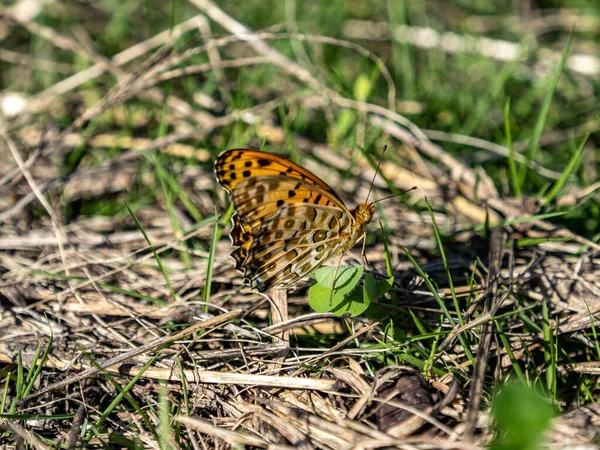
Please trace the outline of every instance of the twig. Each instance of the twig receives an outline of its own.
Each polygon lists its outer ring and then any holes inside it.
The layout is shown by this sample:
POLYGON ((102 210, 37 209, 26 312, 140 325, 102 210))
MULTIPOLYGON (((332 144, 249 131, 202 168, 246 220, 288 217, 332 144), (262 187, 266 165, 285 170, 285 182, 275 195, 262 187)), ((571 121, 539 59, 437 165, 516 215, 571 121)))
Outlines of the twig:
POLYGON ((150 341, 150 342, 135 349, 111 358, 103 363, 85 370, 74 376, 50 385, 45 388, 26 397, 19 401, 19 405, 23 405, 32 399, 38 397, 47 393, 67 386, 90 377, 119 363, 153 350, 163 345, 167 345, 203 329, 217 326, 225 323, 242 314, 243 310, 237 309, 229 312, 201 322, 193 325, 177 333, 150 341))
MULTIPOLYGON (((475 426, 477 421, 486 372, 487 372, 492 333, 491 332, 491 322, 489 321, 482 326, 479 343, 475 360, 476 364, 474 370, 469 403, 465 426, 467 438, 471 440, 475 432, 475 426)), ((490 243, 488 262, 488 268, 487 291, 483 305, 483 313, 489 313, 492 318, 502 302, 498 300, 498 291, 499 277, 505 241, 506 241, 505 233, 499 229, 495 229, 492 233, 490 243)))

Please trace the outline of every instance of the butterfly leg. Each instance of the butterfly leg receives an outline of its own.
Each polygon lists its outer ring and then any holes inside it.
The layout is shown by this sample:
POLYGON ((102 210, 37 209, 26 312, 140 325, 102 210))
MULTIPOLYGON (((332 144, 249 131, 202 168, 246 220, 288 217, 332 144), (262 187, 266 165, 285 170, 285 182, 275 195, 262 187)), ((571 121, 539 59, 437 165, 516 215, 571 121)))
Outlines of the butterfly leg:
POLYGON ((370 270, 370 265, 366 256, 366 232, 364 232, 358 240, 358 241, 362 240, 362 245, 361 256, 365 269, 370 270))
POLYGON ((341 254, 338 258, 335 269, 333 277, 332 282, 329 299, 329 305, 331 306, 332 304, 333 294, 337 276, 340 264, 343 257, 341 254))

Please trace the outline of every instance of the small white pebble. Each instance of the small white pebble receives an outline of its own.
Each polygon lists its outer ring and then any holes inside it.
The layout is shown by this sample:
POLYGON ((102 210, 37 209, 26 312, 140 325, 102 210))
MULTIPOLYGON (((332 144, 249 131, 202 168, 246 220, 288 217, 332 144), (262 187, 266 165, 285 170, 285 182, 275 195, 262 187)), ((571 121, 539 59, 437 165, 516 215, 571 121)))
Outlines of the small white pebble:
POLYGON ((44 1, 34 0, 22 0, 15 4, 11 8, 11 12, 19 22, 29 22, 34 20, 39 14, 42 11, 44 4, 49 2, 44 1))
POLYGON ((20 114, 25 108, 27 104, 27 99, 23 94, 15 92, 7 92, 2 95, 0 102, 0 108, 4 117, 11 118, 16 116, 20 114))
POLYGON ((585 75, 592 76, 600 74, 600 60, 596 56, 583 54, 574 54, 568 58, 567 62, 567 66, 572 70, 580 73, 585 75))

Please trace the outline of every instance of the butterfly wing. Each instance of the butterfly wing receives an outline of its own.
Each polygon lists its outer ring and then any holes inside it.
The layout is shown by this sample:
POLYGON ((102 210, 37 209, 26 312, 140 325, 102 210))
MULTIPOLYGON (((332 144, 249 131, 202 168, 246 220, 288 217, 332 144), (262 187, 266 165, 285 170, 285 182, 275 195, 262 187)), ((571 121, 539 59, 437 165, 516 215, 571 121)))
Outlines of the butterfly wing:
MULTIPOLYGON (((234 202, 240 207, 237 220, 242 227, 246 226, 252 229, 251 241, 237 241, 238 248, 232 254, 237 263, 238 268, 243 268, 245 277, 250 286, 263 291, 273 286, 289 286, 327 260, 338 248, 342 240, 342 234, 349 228, 353 217, 344 209, 338 207, 302 202, 288 202, 269 212, 268 207, 278 200, 279 194, 278 190, 269 190, 269 186, 274 187, 271 178, 258 181, 256 188, 264 182, 266 198, 262 203, 252 202, 251 188, 239 195, 234 191, 234 202)), ((299 195, 309 199, 324 194, 315 186, 305 185, 298 189, 299 195)), ((296 185, 295 181, 283 177, 280 181, 280 188, 287 190, 289 183, 296 185)))
POLYGON ((230 236, 236 248, 232 253, 237 268, 243 271, 246 282, 253 288, 264 291, 274 286, 289 286, 321 264, 336 251, 341 241, 341 236, 351 225, 353 217, 343 203, 324 182, 302 168, 282 158, 270 159, 269 165, 256 161, 269 153, 255 151, 233 150, 224 153, 217 159, 216 168, 218 181, 231 193, 236 212, 232 219, 233 226, 230 236), (245 169, 251 172, 247 177, 243 173, 245 169), (246 169, 248 161, 253 163, 246 169), (287 165, 294 170, 288 172, 287 165))
POLYGON ((286 159, 273 154, 256 150, 244 149, 232 149, 224 152, 219 155, 215 163, 215 172, 220 184, 231 193, 236 188, 237 184, 250 177, 275 176, 282 176, 292 178, 317 186, 326 194, 328 199, 336 202, 338 206, 345 208, 344 204, 334 190, 318 177, 300 166, 286 159))

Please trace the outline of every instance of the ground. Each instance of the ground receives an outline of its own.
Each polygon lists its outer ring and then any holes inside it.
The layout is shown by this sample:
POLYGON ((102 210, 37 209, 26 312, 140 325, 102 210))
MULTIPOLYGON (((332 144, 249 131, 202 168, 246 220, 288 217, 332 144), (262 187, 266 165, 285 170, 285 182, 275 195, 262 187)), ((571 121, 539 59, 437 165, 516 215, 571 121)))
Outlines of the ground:
MULTIPOLYGON (((597 403, 600 348, 596 328, 600 304, 598 101, 600 6, 597 2, 417 1, 348 2, 340 0, 297 2, 178 0, 170 2, 49 2, 20 0, 0 8, 0 448, 504 448, 596 448, 599 422, 597 403), (221 151, 234 148, 256 148, 285 157, 325 181, 350 210, 364 201, 379 201, 367 230, 364 262, 359 244, 344 256, 337 289, 330 295, 333 270, 326 268, 286 288, 257 292, 246 286, 231 257, 231 199, 215 178, 214 163, 221 151)), ((330 207, 322 189, 305 197, 320 208, 330 207)))

